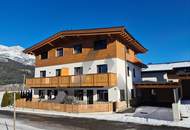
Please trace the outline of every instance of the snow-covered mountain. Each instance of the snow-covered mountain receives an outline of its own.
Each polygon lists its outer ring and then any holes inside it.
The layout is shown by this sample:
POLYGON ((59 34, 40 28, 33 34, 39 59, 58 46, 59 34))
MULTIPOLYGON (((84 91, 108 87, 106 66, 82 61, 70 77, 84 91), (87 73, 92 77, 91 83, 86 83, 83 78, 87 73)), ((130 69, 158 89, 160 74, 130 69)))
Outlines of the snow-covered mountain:
POLYGON ((18 62, 19 62, 26 65, 34 65, 35 58, 34 56, 23 53, 24 48, 20 46, 10 46, 0 45, 0 62, 8 62, 8 59, 18 62))

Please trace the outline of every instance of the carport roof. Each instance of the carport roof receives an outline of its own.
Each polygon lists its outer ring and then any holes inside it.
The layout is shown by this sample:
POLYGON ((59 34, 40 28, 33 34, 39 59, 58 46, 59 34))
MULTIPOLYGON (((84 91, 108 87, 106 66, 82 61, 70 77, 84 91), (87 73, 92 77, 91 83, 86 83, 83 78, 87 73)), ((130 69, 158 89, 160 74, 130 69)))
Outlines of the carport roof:
POLYGON ((157 88, 164 89, 173 88, 177 88, 181 86, 179 82, 159 82, 161 83, 157 82, 142 82, 140 83, 136 83, 134 84, 135 88, 140 88, 140 89, 142 88, 146 89, 151 88, 149 89, 157 88))

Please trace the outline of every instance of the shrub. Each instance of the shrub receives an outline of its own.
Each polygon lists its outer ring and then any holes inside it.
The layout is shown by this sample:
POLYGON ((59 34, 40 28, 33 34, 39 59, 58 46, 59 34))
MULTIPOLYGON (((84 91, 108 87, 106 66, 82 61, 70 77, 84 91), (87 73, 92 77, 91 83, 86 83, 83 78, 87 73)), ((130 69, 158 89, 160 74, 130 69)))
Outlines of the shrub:
POLYGON ((1 102, 1 107, 5 107, 9 105, 9 96, 7 92, 3 95, 2 104, 1 102))
POLYGON ((16 100, 21 98, 21 94, 17 92, 16 95, 16 100))
MULTIPOLYGON (((13 102, 14 98, 13 100, 14 96, 14 93, 11 93, 5 92, 3 96, 2 103, 1 102, 1 107, 5 107, 10 105, 14 105, 13 104, 14 100, 13 102)), ((16 93, 16 100, 21 98, 21 97, 20 93, 16 93)))
POLYGON ((62 102, 60 103, 67 104, 76 104, 77 102, 76 98, 73 96, 65 96, 62 102))

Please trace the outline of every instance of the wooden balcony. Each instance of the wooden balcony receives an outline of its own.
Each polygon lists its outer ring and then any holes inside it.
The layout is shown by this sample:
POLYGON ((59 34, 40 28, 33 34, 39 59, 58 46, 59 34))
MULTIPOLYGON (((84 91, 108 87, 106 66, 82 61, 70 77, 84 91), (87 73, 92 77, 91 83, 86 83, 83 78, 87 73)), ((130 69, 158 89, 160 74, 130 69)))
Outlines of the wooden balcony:
POLYGON ((57 88, 65 88, 90 87, 112 87, 117 85, 117 81, 116 74, 114 73, 103 73, 101 74, 94 74, 76 75, 62 76, 58 77, 54 77, 38 78, 34 78, 26 79, 26 86, 32 88, 50 88, 48 87, 57 88))

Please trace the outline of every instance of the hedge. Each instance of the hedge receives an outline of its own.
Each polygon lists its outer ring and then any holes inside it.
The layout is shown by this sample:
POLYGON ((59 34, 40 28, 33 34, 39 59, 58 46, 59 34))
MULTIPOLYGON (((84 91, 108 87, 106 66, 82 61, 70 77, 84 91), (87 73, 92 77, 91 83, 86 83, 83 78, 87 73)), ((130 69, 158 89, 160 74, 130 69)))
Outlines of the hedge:
MULTIPOLYGON (((14 93, 13 92, 11 93, 5 92, 3 96, 2 103, 1 102, 1 107, 7 107, 5 106, 13 105, 13 101, 14 103, 13 99, 14 101, 13 97, 14 99, 14 93)), ((16 93, 16 99, 20 99, 21 98, 20 93, 16 93)))

